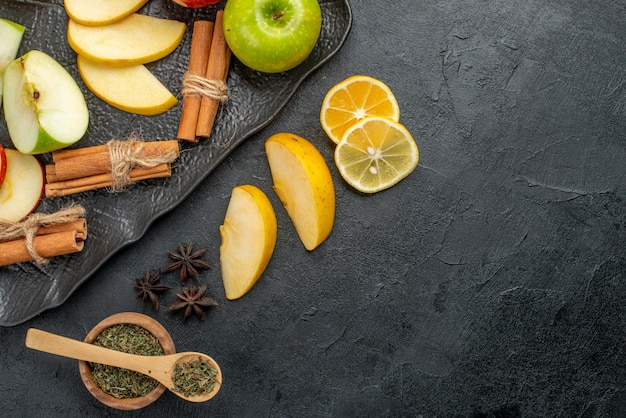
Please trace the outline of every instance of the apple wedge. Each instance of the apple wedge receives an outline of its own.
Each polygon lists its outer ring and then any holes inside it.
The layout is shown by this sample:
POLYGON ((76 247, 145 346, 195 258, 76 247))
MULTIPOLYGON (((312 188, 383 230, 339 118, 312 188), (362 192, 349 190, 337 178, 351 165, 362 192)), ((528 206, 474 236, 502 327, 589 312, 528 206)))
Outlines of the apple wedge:
POLYGON ((76 53, 94 62, 116 66, 143 64, 161 59, 174 51, 181 41, 186 29, 186 24, 175 20, 165 19, 135 13, 120 21, 104 26, 86 26, 71 20, 69 21, 67 34, 69 44, 76 53))
POLYGON ((149 0, 65 0, 64 5, 66 12, 71 19, 83 25, 94 26, 98 26, 107 25, 121 20, 129 16, 139 10, 149 0))
POLYGON ((0 38, 3 42, 0 42, 0 105, 2 104, 3 90, 3 81, 5 69, 10 62, 16 58, 23 36, 26 27, 6 19, 0 18, 0 38))
POLYGON ((264 271, 274 251, 277 233, 277 223, 274 210, 267 196, 257 187, 250 185, 242 185, 234 188, 228 205, 223 225, 219 226, 222 240, 220 248, 220 259, 222 279, 227 299, 232 300, 240 298, 248 292, 258 280, 264 271))
POLYGON ((115 108, 128 112, 143 115, 155 115, 165 112, 178 103, 176 97, 142 64, 120 67, 106 65, 93 62, 79 55, 77 61, 79 72, 86 86, 98 97, 115 108))
POLYGON ((7 162, 6 157, 6 153, 4 148, 1 144, 0 147, 0 187, 1 187, 4 181, 6 174, 7 162))
POLYGON ((311 142, 299 136, 289 133, 279 133, 270 137, 265 144, 266 152, 274 185, 273 188, 284 206, 292 222, 299 237, 306 249, 310 251, 316 248, 329 236, 334 224, 335 210, 335 196, 334 187, 330 171, 323 157, 311 142))
POLYGON ((60 149, 76 143, 85 135, 89 121, 89 112, 83 95, 76 82, 66 69, 53 58, 38 50, 32 50, 8 64, 4 77, 4 114, 10 138, 17 149, 24 154, 40 154, 60 149))
POLYGON ((44 174, 43 167, 37 158, 33 155, 23 154, 16 150, 10 149, 5 149, 6 159, 6 175, 0 189, 0 219, 11 222, 15 222, 19 221, 34 211, 40 202, 44 188, 44 174))

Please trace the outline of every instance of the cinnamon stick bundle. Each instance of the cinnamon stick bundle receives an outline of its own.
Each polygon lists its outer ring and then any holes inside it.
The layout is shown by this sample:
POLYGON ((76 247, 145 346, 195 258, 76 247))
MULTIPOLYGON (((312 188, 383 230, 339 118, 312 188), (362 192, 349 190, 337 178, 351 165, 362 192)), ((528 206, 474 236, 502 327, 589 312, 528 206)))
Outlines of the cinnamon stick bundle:
POLYGON ((208 63, 205 76, 207 80, 211 85, 210 91, 203 95, 200 108, 196 129, 196 136, 203 137, 209 137, 211 133, 220 103, 227 99, 228 95, 225 81, 228 75, 231 57, 231 51, 227 44, 224 36, 223 17, 223 10, 219 10, 216 14, 216 18, 208 63))
POLYGON ((50 197, 64 196, 95 189, 108 187, 118 189, 132 182, 153 178, 171 177, 171 162, 180 155, 178 140, 144 142, 131 139, 127 141, 112 141, 105 145, 58 151, 52 154, 53 163, 46 166, 46 175, 45 196, 50 197))
POLYGON ((0 222, 0 226, 3 232, 0 236, 0 266, 4 266, 33 260, 40 264, 44 263, 50 258, 82 251, 87 235, 87 224, 85 219, 81 217, 85 210, 81 207, 73 207, 51 214, 33 213, 22 222, 0 222))
MULTIPOLYGON (((55 182, 91 176, 110 172, 111 168, 111 157, 109 153, 109 145, 102 145, 82 148, 61 150, 53 153, 52 157, 54 164, 46 165, 46 178, 47 182, 55 182)), ((142 158, 151 159, 171 153, 174 153, 178 158, 179 152, 179 146, 177 140, 169 140, 165 141, 154 141, 148 142, 136 141, 132 141, 132 151, 136 156, 139 152, 142 158)))
MULTIPOLYGON (((214 28, 214 23, 209 21, 195 21, 193 27, 188 70, 185 76, 184 84, 193 83, 196 77, 204 77, 208 63, 214 28)), ((182 93, 183 95, 181 117, 179 123, 177 138, 183 140, 197 142, 196 132, 196 128, 202 97, 191 88, 184 87, 182 93)))
MULTIPOLYGON (((45 189, 45 193, 46 197, 59 197, 102 188, 112 187, 116 184, 112 174, 106 173, 97 175, 90 176, 62 181, 57 181, 46 184, 45 189)), ((132 182, 155 178, 163 178, 171 176, 171 165, 163 163, 154 167, 144 168, 137 168, 130 170, 129 175, 132 182)))

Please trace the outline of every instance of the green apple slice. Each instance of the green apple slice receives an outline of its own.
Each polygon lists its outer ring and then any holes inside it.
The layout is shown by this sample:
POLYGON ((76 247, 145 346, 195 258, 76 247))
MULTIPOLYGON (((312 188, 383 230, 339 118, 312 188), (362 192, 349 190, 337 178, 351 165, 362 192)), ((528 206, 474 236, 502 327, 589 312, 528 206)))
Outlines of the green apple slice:
POLYGON ((89 113, 84 97, 76 82, 64 67, 53 58, 39 50, 32 50, 8 64, 4 77, 4 114, 10 138, 17 149, 24 154, 40 154, 60 149, 76 143, 83 137, 88 127, 89 113))
POLYGON ((147 3, 147 0, 65 0, 64 5, 66 12, 71 19, 83 25, 98 26, 110 24, 123 19, 134 13, 147 3))
POLYGON ((68 41, 73 50, 79 55, 99 63, 118 66, 127 65, 143 64, 161 59, 176 49, 180 43, 185 32, 186 24, 175 20, 165 19, 135 13, 120 21, 104 26, 86 26, 70 20, 68 24, 68 41))
POLYGON ((0 18, 0 39, 2 40, 0 43, 0 105, 2 104, 3 78, 4 73, 7 66, 17 55, 23 36, 26 27, 6 19, 0 18))
POLYGON ((77 61, 79 72, 86 86, 98 97, 115 108, 132 113, 151 116, 165 112, 178 103, 176 97, 142 64, 120 67, 110 66, 93 62, 79 55, 77 61))
POLYGON ((36 157, 32 155, 23 154, 18 151, 11 149, 5 149, 6 159, 6 176, 0 188, 0 219, 7 221, 14 222, 19 221, 34 211, 38 206, 43 194, 44 186, 44 173, 42 165, 36 157))

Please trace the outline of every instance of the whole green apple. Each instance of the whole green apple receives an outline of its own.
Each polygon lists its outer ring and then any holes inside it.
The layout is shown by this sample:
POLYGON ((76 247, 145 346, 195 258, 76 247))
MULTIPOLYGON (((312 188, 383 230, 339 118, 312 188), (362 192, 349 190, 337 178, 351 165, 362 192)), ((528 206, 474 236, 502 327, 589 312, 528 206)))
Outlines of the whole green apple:
POLYGON ((8 64, 4 73, 3 102, 5 118, 10 138, 17 149, 24 154, 40 154, 57 150, 73 144, 82 138, 88 128, 89 114, 85 99, 77 83, 65 68, 53 58, 47 54, 38 50, 31 50, 8 64))
POLYGON ((228 0, 223 13, 224 34, 227 43, 233 54, 245 65, 257 71, 269 73, 276 73, 289 70, 300 64, 309 56, 317 42, 320 33, 322 19, 320 6, 317 0, 228 0))

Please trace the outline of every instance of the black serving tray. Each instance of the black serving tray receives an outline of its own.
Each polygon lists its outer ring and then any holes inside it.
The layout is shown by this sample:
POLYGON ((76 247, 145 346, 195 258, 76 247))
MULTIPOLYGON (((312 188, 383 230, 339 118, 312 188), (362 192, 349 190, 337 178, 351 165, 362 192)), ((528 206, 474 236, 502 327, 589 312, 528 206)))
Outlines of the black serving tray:
MULTIPOLYGON (((82 253, 56 257, 42 267, 30 262, 0 268, 0 326, 11 326, 24 322, 45 310, 59 306, 108 259, 121 248, 140 239, 154 220, 173 209, 202 182, 225 157, 248 137, 270 123, 281 110, 305 78, 332 57, 341 47, 349 33, 352 18, 348 0, 320 0, 323 18, 321 35, 315 49, 305 62, 293 70, 278 74, 264 74, 252 71, 233 58, 228 81, 231 97, 219 110, 211 140, 194 143, 181 142, 181 157, 175 164, 171 178, 139 182, 122 192, 113 194, 103 189, 61 198, 43 199, 37 211, 50 213, 73 203, 82 205, 87 210, 88 237, 82 253)), ((25 25, 26 29, 19 56, 32 49, 42 50, 57 59, 76 79, 84 93, 90 110, 90 125, 86 135, 74 148, 102 144, 113 138, 125 138, 133 134, 144 140, 175 139, 180 115, 180 103, 165 114, 152 117, 134 115, 117 110, 94 96, 83 84, 76 67, 76 55, 67 43, 66 30, 68 19, 61 1, 5 0, 0 3, 0 16, 25 25)), ((186 9, 168 0, 150 0, 138 13, 182 21, 187 24, 187 31, 180 45, 171 55, 146 66, 178 97, 188 61, 193 21, 200 19, 214 20, 215 13, 224 3, 200 9, 186 9)), ((4 117, 0 115, 0 145, 14 149, 9 139, 4 117)), ((41 155, 42 164, 50 162, 50 155, 41 155)))

